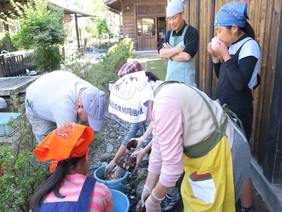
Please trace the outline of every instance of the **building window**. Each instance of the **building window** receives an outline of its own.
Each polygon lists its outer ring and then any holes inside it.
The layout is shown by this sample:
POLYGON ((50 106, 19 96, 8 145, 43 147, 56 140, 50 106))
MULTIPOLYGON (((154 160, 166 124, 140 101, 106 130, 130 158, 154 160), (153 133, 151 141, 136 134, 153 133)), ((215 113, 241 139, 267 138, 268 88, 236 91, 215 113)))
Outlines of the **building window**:
POLYGON ((137 20, 137 32, 138 36, 155 36, 155 20, 151 18, 146 18, 140 19, 142 18, 138 19, 137 20))

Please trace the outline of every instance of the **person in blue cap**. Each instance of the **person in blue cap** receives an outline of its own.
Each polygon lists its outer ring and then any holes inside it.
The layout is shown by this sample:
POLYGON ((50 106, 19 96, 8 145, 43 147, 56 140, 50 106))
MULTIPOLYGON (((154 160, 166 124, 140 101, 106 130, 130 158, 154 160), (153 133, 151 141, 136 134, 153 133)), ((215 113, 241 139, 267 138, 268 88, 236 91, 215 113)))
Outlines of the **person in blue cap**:
POLYGON ((159 47, 159 53, 161 58, 167 58, 168 60, 167 72, 165 80, 175 80, 179 81, 184 82, 193 86, 196 86, 195 78, 195 74, 194 57, 198 51, 199 45, 199 35, 197 29, 186 23, 184 19, 184 11, 185 7, 181 0, 172 0, 168 5, 166 9, 166 14, 168 23, 171 28, 167 33, 164 41, 159 47))
MULTIPOLYGON (((207 49, 212 58, 214 66, 215 73, 218 79, 218 83, 216 91, 216 97, 222 105, 225 104, 238 116, 242 123, 247 138, 249 141, 252 132, 253 104, 252 90, 257 87, 259 81, 259 77, 258 73, 260 62, 261 53, 259 45, 255 40, 255 34, 253 29, 247 21, 249 18, 247 14, 248 3, 233 1, 222 6, 216 15, 214 22, 216 36, 208 45, 207 49)), ((252 206, 251 187, 252 185, 250 176, 240 197, 241 203, 241 212, 250 212, 254 211, 252 206)))

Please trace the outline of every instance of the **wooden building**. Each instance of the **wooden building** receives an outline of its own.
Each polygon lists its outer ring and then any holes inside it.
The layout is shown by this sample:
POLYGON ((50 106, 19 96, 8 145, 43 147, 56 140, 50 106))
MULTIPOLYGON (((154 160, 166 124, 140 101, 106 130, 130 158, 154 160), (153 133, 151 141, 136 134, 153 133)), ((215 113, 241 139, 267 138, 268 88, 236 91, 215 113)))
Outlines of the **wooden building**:
MULTIPOLYGON (((282 107, 282 39, 281 0, 238 0, 248 3, 248 14, 250 18, 249 22, 253 27, 256 34, 256 38, 260 45, 262 53, 262 57, 260 73, 262 79, 259 87, 253 91, 254 99, 254 109, 253 132, 250 142, 253 159, 252 163, 253 181, 254 185, 268 205, 271 211, 282 211, 282 107)), ((159 0, 109 0, 104 3, 112 9, 120 12, 123 18, 122 26, 123 30, 123 36, 127 35, 132 38, 137 42, 137 50, 148 49, 156 49, 156 42, 159 38, 159 33, 162 28, 158 28, 159 25, 164 26, 165 8, 167 2, 159 0), (149 36, 140 35, 140 30, 143 23, 148 18, 154 20, 156 34, 149 36)), ((185 21, 198 29, 200 37, 200 47, 195 59, 196 67, 196 80, 199 88, 205 91, 209 96, 214 97, 217 80, 214 74, 211 59, 206 49, 208 43, 215 34, 213 23, 215 15, 221 6, 232 0, 183 0, 186 6, 185 17, 185 21)), ((165 32, 169 29, 165 27, 165 32)))
POLYGON ((156 49, 159 42, 161 42, 165 35, 166 29, 165 12, 167 0, 109 0, 105 2, 111 11, 122 14, 121 34, 123 37, 127 36, 131 38, 136 42, 135 44, 136 50, 147 50, 156 49))

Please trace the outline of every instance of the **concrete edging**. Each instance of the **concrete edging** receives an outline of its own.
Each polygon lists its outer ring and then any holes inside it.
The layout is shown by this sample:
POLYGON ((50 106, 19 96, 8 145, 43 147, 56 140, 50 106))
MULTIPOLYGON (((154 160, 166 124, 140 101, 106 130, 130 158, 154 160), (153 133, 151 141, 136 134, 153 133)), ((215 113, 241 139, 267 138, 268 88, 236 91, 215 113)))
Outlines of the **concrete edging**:
POLYGON ((282 185, 274 185, 269 182, 263 174, 263 170, 261 168, 253 158, 251 162, 252 181, 253 185, 261 196, 270 210, 274 212, 275 211, 282 211, 282 185))

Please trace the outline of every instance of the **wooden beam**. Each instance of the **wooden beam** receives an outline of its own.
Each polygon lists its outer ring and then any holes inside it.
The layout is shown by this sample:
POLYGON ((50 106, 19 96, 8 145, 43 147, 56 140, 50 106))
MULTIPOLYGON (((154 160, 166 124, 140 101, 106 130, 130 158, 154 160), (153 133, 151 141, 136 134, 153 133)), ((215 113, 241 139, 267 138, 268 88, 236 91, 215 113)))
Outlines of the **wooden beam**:
POLYGON ((77 15, 75 12, 75 25, 76 31, 77 41, 79 51, 80 49, 80 40, 79 42, 80 38, 79 35, 78 22, 77 15))
MULTIPOLYGON (((6 33, 5 34, 7 45, 7 51, 12 52, 13 50, 11 42, 11 40, 10 36, 6 33)), ((9 32, 9 28, 8 23, 7 25, 4 21, 4 28, 6 32, 9 32)))

